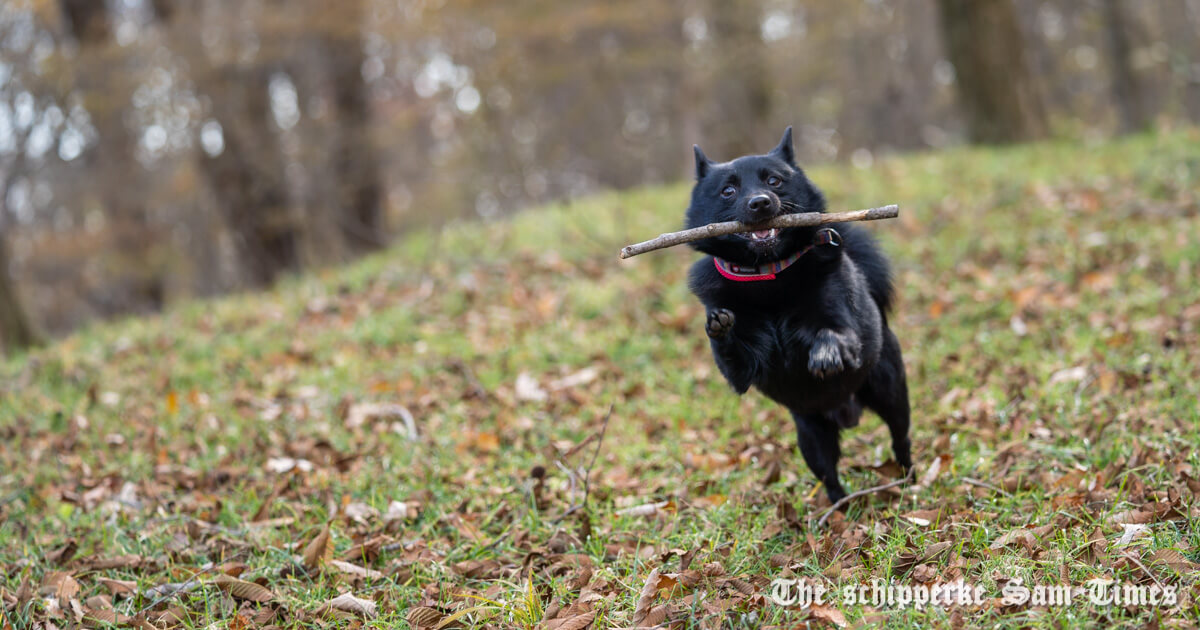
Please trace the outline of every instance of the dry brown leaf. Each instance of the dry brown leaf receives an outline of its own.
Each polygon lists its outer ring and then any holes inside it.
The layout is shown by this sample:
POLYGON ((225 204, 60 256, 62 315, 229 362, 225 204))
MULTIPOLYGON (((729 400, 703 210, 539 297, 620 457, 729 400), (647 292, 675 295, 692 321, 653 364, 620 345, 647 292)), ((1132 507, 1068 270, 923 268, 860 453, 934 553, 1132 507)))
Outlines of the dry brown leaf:
POLYGON ((809 609, 809 616, 815 620, 831 624, 838 627, 845 627, 848 625, 845 616, 839 609, 826 605, 813 603, 809 609))
POLYGON ((917 565, 932 561, 949 549, 954 545, 954 541, 944 541, 932 544, 918 553, 909 553, 898 555, 892 565, 892 571, 894 575, 903 574, 917 565))
POLYGON ((592 624, 597 616, 597 612, 593 610, 588 612, 565 619, 556 619, 547 623, 547 630, 582 630, 592 624))
POLYGON ((921 478, 918 484, 919 487, 928 487, 935 482, 941 471, 947 469, 953 458, 951 454, 944 453, 937 456, 931 463, 921 478))
POLYGON ((43 580, 38 594, 44 597, 54 597, 64 602, 74 598, 80 592, 80 586, 70 573, 60 571, 56 571, 47 574, 43 580))
POLYGON ((717 507, 725 503, 727 499, 726 495, 722 494, 714 494, 696 499, 693 503, 695 506, 703 508, 712 508, 717 507))
POLYGON ((934 580, 938 574, 936 569, 932 566, 928 564, 920 564, 914 568, 912 575, 912 579, 921 583, 928 583, 934 580))
POLYGON ((659 514, 672 513, 677 509, 673 501, 667 500, 659 502, 639 505, 617 510, 614 514, 626 516, 645 517, 655 516, 659 514))
POLYGON ((349 613, 363 617, 367 619, 373 619, 378 616, 378 611, 377 604, 371 600, 359 598, 355 596, 351 593, 347 592, 340 595, 326 604, 329 608, 349 613))
POLYGON ((1105 558, 1107 549, 1107 540, 1100 527, 1095 527, 1089 536, 1087 545, 1083 548, 1083 558, 1090 564, 1096 564, 1105 558))
POLYGON ((928 510, 918 510, 902 515, 903 518, 913 524, 923 527, 927 527, 936 523, 940 524, 942 514, 940 510, 926 509, 928 510))
POLYGON ((46 555, 46 560, 51 563, 58 565, 63 565, 69 562, 74 556, 78 548, 77 542, 73 539, 69 539, 66 543, 54 550, 53 550, 46 555))
POLYGON ((347 575, 364 578, 377 579, 381 579, 384 575, 379 571, 359 566, 352 563, 339 560, 328 560, 325 564, 347 575))
POLYGON ((261 603, 269 602, 275 599, 275 594, 270 590, 255 583, 242 580, 225 575, 215 575, 212 582, 233 597, 239 599, 261 603))
POLYGON ((1177 550, 1175 549, 1166 548, 1155 551, 1150 558, 1150 563, 1157 565, 1165 565, 1180 573, 1185 573, 1199 570, 1200 566, 1190 560, 1177 550))
POLYGON ((635 608, 632 619, 634 625, 641 625, 647 618, 650 613, 659 587, 660 577, 659 569, 655 567, 647 577, 635 608))
POLYGON ((472 579, 489 579, 498 575, 503 565, 498 561, 490 559, 484 559, 480 560, 469 560, 460 562, 451 566, 452 570, 464 577, 472 579))
POLYGON ((111 610, 101 609, 85 608, 83 612, 83 621, 87 624, 94 626, 98 624, 106 624, 110 625, 127 624, 133 619, 126 615, 111 610))
POLYGON ((1029 529, 1019 528, 1009 531, 1001 536, 988 547, 992 550, 999 550, 1011 544, 1018 544, 1028 549, 1032 549, 1036 542, 1034 535, 1029 529))
POLYGON ((1156 519, 1154 513, 1140 509, 1132 509, 1114 514, 1107 519, 1110 524, 1145 524, 1153 522, 1156 519))
POLYGON ((406 615, 406 619, 413 628, 433 627, 442 622, 446 615, 434 608, 425 606, 418 606, 409 609, 406 615))
POLYGON ((306 569, 313 570, 318 569, 322 562, 332 559, 332 548, 329 544, 330 540, 330 526, 327 522, 321 531, 305 548, 303 555, 303 564, 306 569))
POLYGON ((112 596, 123 595, 131 595, 137 592, 137 582, 113 579, 109 578, 99 578, 98 580, 109 592, 112 596))

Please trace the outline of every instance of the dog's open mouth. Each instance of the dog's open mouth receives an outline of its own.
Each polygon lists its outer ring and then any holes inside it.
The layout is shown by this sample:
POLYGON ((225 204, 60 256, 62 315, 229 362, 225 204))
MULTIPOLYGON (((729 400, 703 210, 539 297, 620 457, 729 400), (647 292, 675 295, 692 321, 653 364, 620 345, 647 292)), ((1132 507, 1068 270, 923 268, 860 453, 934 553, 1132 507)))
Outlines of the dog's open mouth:
POLYGON ((774 229, 752 231, 754 232, 740 233, 739 235, 752 241, 768 241, 778 237, 778 229, 774 229))

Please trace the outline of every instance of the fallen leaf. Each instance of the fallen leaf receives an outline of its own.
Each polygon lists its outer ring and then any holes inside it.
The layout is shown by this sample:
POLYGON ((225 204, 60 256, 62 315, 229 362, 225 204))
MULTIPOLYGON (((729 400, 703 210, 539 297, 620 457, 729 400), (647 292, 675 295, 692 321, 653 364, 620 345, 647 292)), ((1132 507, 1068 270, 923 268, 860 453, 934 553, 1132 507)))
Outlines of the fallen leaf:
POLYGON ((937 456, 931 463, 921 478, 918 485, 921 487, 929 487, 937 478, 942 469, 948 466, 954 457, 948 453, 944 453, 937 456))
POLYGON ((353 614, 369 619, 375 619, 378 615, 377 604, 371 600, 359 598, 348 592, 340 595, 327 603, 326 606, 329 608, 353 614))
POLYGON ((323 562, 332 558, 332 549, 329 545, 330 537, 330 525, 327 523, 313 540, 309 542, 304 551, 303 556, 303 566, 310 570, 316 570, 323 562))
POLYGON ((521 372, 517 378, 515 386, 515 394, 518 401, 524 401, 537 402, 544 401, 548 398, 548 394, 540 385, 536 379, 526 372, 521 372))
POLYGON ((1142 524, 1123 524, 1124 531, 1117 543, 1118 546, 1126 546, 1139 538, 1150 534, 1150 526, 1142 524))
POLYGON ((848 623, 844 615, 839 609, 826 605, 814 603, 809 607, 809 616, 815 620, 832 624, 837 627, 847 627, 848 623))
POLYGON ((1155 521, 1155 516, 1153 512, 1137 509, 1132 509, 1112 515, 1106 520, 1111 524, 1146 524, 1155 521))
POLYGON ((332 559, 325 561, 327 565, 347 575, 363 578, 380 579, 384 577, 382 573, 376 570, 362 567, 346 561, 332 559))
POLYGON ((112 596, 121 595, 131 595, 137 592, 137 582, 120 580, 102 577, 98 579, 101 585, 105 587, 112 596))
POLYGON ((647 577, 637 603, 632 617, 632 621, 635 626, 640 625, 646 620, 650 613, 659 587, 660 576, 659 569, 655 567, 647 577))
POLYGON ((70 573, 59 571, 49 573, 44 577, 38 594, 44 597, 54 597, 63 602, 68 601, 77 596, 80 591, 80 585, 70 573))
POLYGON ((1165 548, 1156 550, 1152 555, 1150 559, 1151 564, 1167 566, 1180 573, 1187 573, 1200 569, 1200 565, 1191 561, 1176 549, 1165 548))
POLYGON ((617 510, 614 514, 625 516, 647 517, 657 515, 661 513, 673 513, 676 507, 673 501, 668 500, 659 502, 639 505, 617 510))
POLYGON ((383 516, 384 523, 388 523, 406 520, 410 515, 410 510, 408 504, 402 501, 393 500, 389 504, 387 509, 383 516))
POLYGON ((435 627, 445 619, 446 615, 436 609, 426 606, 416 606, 408 610, 405 617, 409 624, 415 628, 428 628, 435 627))
POLYGON ((1085 366, 1078 366, 1060 370, 1052 374, 1047 385, 1054 385, 1062 383, 1070 383, 1082 381, 1088 375, 1088 368, 1085 366))
POLYGON ((310 472, 315 469, 314 463, 306 459, 296 459, 288 457, 273 457, 267 460, 265 467, 268 471, 279 474, 284 474, 296 470, 303 472, 310 472))
POLYGON ((265 603, 274 600, 276 596, 272 591, 255 583, 242 580, 225 575, 216 575, 212 580, 217 587, 238 599, 260 603, 265 603))
POLYGON ((1007 546, 1014 544, 1018 544, 1028 549, 1032 549, 1036 542, 1035 536, 1030 530, 1022 528, 1017 528, 1003 534, 988 547, 992 550, 1000 550, 1007 546))
POLYGON ((568 388, 581 386, 594 381, 599 375, 599 371, 595 366, 590 366, 565 377, 550 382, 547 387, 551 391, 556 391, 568 388))
POLYGON ((565 619, 557 619, 547 624, 547 630, 582 630, 592 624, 597 616, 597 612, 593 610, 588 612, 565 619))

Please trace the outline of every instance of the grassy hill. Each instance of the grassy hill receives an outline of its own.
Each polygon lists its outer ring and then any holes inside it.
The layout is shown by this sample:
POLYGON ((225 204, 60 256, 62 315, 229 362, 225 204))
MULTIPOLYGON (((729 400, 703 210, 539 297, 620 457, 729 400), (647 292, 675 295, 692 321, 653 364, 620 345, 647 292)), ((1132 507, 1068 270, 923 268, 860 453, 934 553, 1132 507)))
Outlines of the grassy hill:
MULTIPOLYGON (((860 623, 1091 627, 1194 620, 1198 611, 1200 432, 1200 132, 1192 130, 1092 146, 1048 144, 1006 149, 973 149, 889 159, 862 170, 840 165, 810 170, 836 211, 899 202, 902 218, 871 225, 894 262, 900 301, 892 323, 904 346, 912 398, 918 483, 861 499, 824 529, 815 525, 826 501, 798 454, 788 414, 759 395, 732 395, 710 360, 701 311, 684 286, 692 253, 681 247, 618 263, 618 247, 679 226, 687 186, 640 190, 527 212, 510 220, 411 235, 395 248, 351 267, 288 281, 273 292, 184 305, 158 317, 99 325, 0 367, 0 585, 6 629, 130 616, 187 627, 309 626, 335 616, 389 629, 453 615, 464 625, 579 627, 590 618, 597 628, 679 619, 693 627, 860 623), (1096 606, 1082 596, 1069 606, 1004 605, 1001 589, 1016 577, 1029 584, 1083 584, 1095 578, 1178 588, 1176 606, 1096 606), (987 599, 978 606, 915 610, 843 603, 840 590, 877 578, 912 585, 965 579, 987 599), (765 599, 774 577, 808 577, 835 591, 829 606, 783 608, 765 599), (345 591, 376 607, 356 612, 345 591)), ((872 416, 843 438, 843 481, 852 492, 894 478, 885 428, 872 416)))

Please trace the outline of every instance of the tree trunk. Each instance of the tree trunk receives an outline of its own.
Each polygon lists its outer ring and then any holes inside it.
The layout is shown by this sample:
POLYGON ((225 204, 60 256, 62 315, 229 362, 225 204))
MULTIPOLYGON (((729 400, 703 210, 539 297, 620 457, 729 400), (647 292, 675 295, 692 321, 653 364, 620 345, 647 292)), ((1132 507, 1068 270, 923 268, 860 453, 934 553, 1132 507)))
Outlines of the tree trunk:
MULTIPOLYGON (((274 283, 282 273, 299 270, 303 266, 301 248, 306 221, 294 208, 289 197, 285 171, 287 163, 273 119, 269 94, 269 83, 274 67, 270 62, 240 61, 217 67, 198 67, 195 71, 196 88, 212 103, 211 116, 221 125, 223 148, 216 156, 200 152, 200 168, 233 240, 243 281, 249 286, 264 287, 274 283)), ((155 16, 164 26, 194 29, 190 22, 201 19, 195 4, 178 0, 151 0, 155 16)))
POLYGON ((782 129, 774 130, 768 128, 772 102, 771 87, 764 58, 765 53, 761 33, 761 3, 755 0, 709 0, 706 9, 708 36, 706 67, 711 69, 709 76, 710 94, 715 110, 708 118, 708 131, 703 142, 705 151, 716 159, 725 160, 748 154, 762 153, 770 148, 782 129))
POLYGON ((351 27, 350 33, 334 32, 325 34, 323 50, 332 81, 333 101, 337 125, 332 156, 338 206, 342 209, 338 217, 341 230, 352 251, 377 249, 386 243, 383 206, 383 196, 379 166, 379 153, 371 127, 372 114, 362 70, 365 59, 360 33, 365 13, 364 0, 344 0, 339 6, 339 12, 351 27))
POLYGON ((1184 116, 1194 124, 1200 124, 1200 46, 1197 41, 1196 33, 1200 30, 1200 3, 1190 4, 1188 0, 1163 0, 1159 5, 1159 21, 1163 26, 1169 49, 1173 91, 1178 95, 1184 116))
POLYGON ((293 215, 284 175, 285 161, 275 132, 268 92, 269 70, 259 65, 250 68, 230 67, 213 70, 214 84, 202 86, 213 101, 214 115, 223 128, 224 149, 219 155, 202 157, 202 166, 221 211, 233 234, 246 281, 253 286, 266 286, 274 282, 281 273, 301 269, 300 242, 303 220, 293 215))
POLYGON ((113 300, 117 310, 160 310, 165 300, 165 277, 158 260, 156 244, 163 240, 154 227, 143 196, 146 179, 144 170, 138 163, 135 150, 137 142, 124 121, 129 95, 116 92, 106 79, 126 71, 114 40, 111 20, 104 2, 93 0, 61 0, 60 6, 68 32, 78 42, 80 62, 78 86, 99 139, 86 157, 92 190, 103 207, 115 238, 113 253, 122 291, 113 300))
POLYGON ((4 235, 0 233, 0 349, 8 353, 24 349, 36 344, 38 340, 23 309, 13 280, 10 275, 9 257, 4 235))
POLYGON ((1111 75, 1111 92, 1118 113, 1120 134, 1144 130, 1151 124, 1152 115, 1147 100, 1146 86, 1133 67, 1132 56, 1137 25, 1122 5, 1122 0, 1103 0, 1104 26, 1108 43, 1108 57, 1111 75))
POLYGON ((1040 88, 1025 59, 1024 43, 1015 8, 1010 0, 937 0, 942 31, 948 57, 954 67, 960 105, 965 116, 970 140, 980 143, 1003 143, 1033 140, 1047 137, 1049 129, 1040 88))

